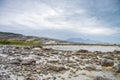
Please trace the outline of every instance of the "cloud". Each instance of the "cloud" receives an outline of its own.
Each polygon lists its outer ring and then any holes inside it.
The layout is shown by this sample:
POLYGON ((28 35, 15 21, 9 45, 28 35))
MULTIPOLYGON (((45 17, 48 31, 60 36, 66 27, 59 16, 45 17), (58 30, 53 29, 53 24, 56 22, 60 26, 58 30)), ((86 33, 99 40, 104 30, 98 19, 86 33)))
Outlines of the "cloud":
POLYGON ((25 2, 21 0, 22 1, 15 0, 9 2, 9 1, 5 3, 2 10, 1 9, 0 18, 0 25, 11 26, 13 26, 17 28, 23 28, 20 26, 23 26, 29 29, 38 30, 68 30, 75 33, 79 34, 96 35, 112 35, 116 33, 117 31, 118 30, 114 28, 110 28, 112 27, 108 25, 103 23, 102 21, 93 16, 91 16, 87 13, 89 13, 89 10, 85 8, 84 8, 78 4, 77 5, 78 1, 81 5, 82 1, 77 0, 75 1, 69 0, 71 1, 60 1, 56 2, 53 0, 49 1, 33 0, 35 1, 31 0, 30 1, 26 0, 25 2), (108 32, 110 33, 105 33, 108 32))
POLYGON ((109 28, 106 28, 102 27, 104 28, 99 27, 101 28, 91 27, 86 27, 88 28, 83 28, 79 29, 80 32, 84 34, 98 35, 105 35, 103 36, 107 35, 111 35, 116 33, 116 31, 109 28))

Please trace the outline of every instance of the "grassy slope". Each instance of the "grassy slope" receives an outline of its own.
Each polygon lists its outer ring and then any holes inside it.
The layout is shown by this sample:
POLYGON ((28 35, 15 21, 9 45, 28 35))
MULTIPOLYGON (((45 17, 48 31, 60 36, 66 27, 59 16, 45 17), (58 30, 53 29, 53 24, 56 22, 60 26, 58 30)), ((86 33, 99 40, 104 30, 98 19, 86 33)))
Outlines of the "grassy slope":
POLYGON ((70 42, 56 39, 42 37, 30 36, 28 36, 20 34, 5 32, 0 32, 0 44, 14 45, 37 45, 44 44, 48 42, 55 41, 55 45, 57 43, 61 44, 64 43, 68 43, 70 42))
POLYGON ((36 41, 25 41, 13 40, 0 40, 0 44, 13 45, 39 45, 40 43, 36 41))

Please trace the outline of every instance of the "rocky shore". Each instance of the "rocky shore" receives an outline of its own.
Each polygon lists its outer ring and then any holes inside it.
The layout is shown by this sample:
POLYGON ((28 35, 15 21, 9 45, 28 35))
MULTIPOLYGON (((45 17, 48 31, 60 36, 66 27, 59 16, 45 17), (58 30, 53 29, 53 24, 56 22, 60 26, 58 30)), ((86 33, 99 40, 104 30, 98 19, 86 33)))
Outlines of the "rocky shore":
POLYGON ((43 48, 40 46, 20 46, 4 45, 0 45, 0 80, 120 80, 120 51, 107 52, 103 52, 97 51, 91 52, 87 50, 71 51, 54 50, 50 48, 43 48))

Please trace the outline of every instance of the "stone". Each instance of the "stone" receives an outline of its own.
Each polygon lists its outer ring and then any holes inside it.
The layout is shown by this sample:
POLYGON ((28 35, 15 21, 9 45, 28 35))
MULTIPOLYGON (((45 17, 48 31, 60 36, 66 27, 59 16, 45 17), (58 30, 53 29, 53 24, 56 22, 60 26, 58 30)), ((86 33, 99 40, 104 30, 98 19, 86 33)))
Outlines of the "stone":
POLYGON ((111 79, 99 76, 97 76, 92 80, 111 80, 111 79))
POLYGON ((12 64, 20 64, 21 60, 19 59, 13 59, 12 61, 11 59, 9 63, 12 64))
POLYGON ((116 57, 119 61, 120 59, 120 55, 117 55, 116 57))
POLYGON ((47 70, 51 70, 57 72, 64 71, 62 70, 67 70, 64 66, 60 66, 52 65, 47 65, 47 70))
POLYGON ((116 54, 120 54, 120 51, 114 50, 115 55, 116 54))
POLYGON ((100 51, 94 51, 94 54, 102 54, 102 52, 100 51))
POLYGON ((26 60, 22 60, 21 64, 24 65, 30 65, 36 62, 36 61, 32 59, 28 59, 26 60))
POLYGON ((50 77, 48 77, 43 80, 50 80, 50 77))
POLYGON ((29 77, 25 80, 36 80, 36 79, 32 77, 29 77))
POLYGON ((114 64, 114 61, 109 59, 104 59, 101 61, 101 65, 106 67, 111 66, 115 65, 114 64))
POLYGON ((78 52, 85 53, 89 52, 90 51, 86 50, 81 49, 81 50, 76 51, 78 52))
POLYGON ((47 62, 52 63, 56 63, 60 61, 56 59, 52 59, 54 60, 50 60, 47 62))
POLYGON ((42 48, 40 49, 44 48, 40 45, 35 45, 37 46, 30 46, 33 48, 42 48))
POLYGON ((41 51, 43 49, 39 48, 35 47, 37 48, 33 48, 32 50, 37 51, 41 51))
POLYGON ((91 71, 92 70, 96 70, 96 67, 94 65, 90 64, 91 65, 88 65, 84 68, 87 70, 91 71))
POLYGON ((91 63, 91 59, 83 59, 83 63, 87 64, 91 63))
POLYGON ((59 52, 53 52, 50 54, 55 54, 53 55, 58 54, 59 54, 59 52))
POLYGON ((0 73, 0 80, 10 80, 10 76, 8 75, 1 75, 0 73))
POLYGON ((120 64, 116 64, 118 65, 113 66, 113 69, 116 71, 114 72, 120 73, 120 64))
POLYGON ((36 70, 36 72, 40 74, 42 71, 40 70, 36 70))
POLYGON ((102 56, 102 58, 109 59, 113 60, 115 58, 109 54, 106 54, 102 56))

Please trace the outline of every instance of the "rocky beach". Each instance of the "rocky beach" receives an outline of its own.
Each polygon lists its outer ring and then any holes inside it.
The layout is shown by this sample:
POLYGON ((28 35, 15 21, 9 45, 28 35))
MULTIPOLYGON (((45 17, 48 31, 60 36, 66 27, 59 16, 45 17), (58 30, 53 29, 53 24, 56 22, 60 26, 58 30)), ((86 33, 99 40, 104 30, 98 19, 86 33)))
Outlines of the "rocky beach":
POLYGON ((55 50, 51 48, 45 48, 41 46, 25 46, 7 45, 0 45, 0 80, 120 80, 120 51, 116 50, 110 52, 94 51, 92 52, 87 50, 83 50, 83 49, 75 51, 55 50))
POLYGON ((120 80, 120 0, 0 0, 0 80, 120 80))

